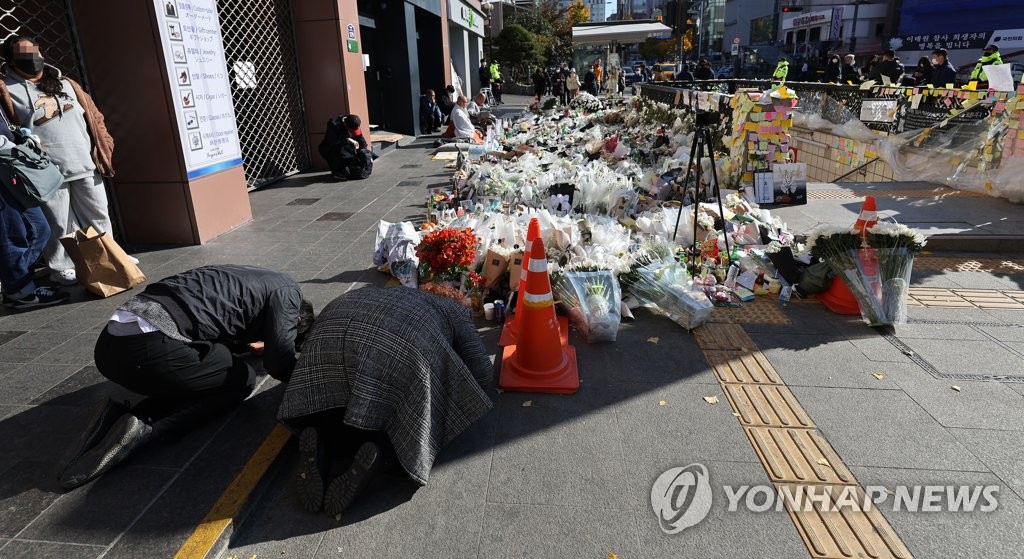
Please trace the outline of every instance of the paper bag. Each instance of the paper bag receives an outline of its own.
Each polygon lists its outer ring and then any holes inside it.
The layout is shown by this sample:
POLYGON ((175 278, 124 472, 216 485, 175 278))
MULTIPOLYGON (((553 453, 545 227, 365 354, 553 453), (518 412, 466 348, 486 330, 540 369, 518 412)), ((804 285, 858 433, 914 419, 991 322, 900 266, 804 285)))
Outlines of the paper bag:
POLYGON ((127 290, 145 281, 146 277, 108 233, 100 233, 90 226, 84 232, 80 230, 69 236, 63 237, 59 240, 74 263, 78 280, 89 291, 104 298, 127 290))
POLYGON ((483 269, 483 276, 485 280, 485 287, 490 288, 494 286, 497 280, 501 278, 508 268, 509 262, 507 257, 495 251, 488 249, 485 259, 483 269))

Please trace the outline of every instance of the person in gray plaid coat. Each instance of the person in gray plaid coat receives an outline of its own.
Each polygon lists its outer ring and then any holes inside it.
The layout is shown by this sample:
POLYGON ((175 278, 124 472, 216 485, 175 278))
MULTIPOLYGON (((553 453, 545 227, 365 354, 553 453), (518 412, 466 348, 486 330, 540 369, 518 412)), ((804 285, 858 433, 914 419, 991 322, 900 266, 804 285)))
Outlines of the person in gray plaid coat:
POLYGON ((492 364, 466 308, 451 300, 406 287, 389 288, 364 288, 339 296, 325 307, 310 331, 279 408, 279 420, 300 433, 300 460, 296 487, 302 506, 313 513, 322 509, 333 517, 345 509, 379 469, 393 459, 415 482, 425 486, 438 451, 492 408, 492 403, 482 388, 492 380, 492 364), (344 471, 330 482, 332 446, 360 444, 347 470, 335 464, 334 471, 344 471))

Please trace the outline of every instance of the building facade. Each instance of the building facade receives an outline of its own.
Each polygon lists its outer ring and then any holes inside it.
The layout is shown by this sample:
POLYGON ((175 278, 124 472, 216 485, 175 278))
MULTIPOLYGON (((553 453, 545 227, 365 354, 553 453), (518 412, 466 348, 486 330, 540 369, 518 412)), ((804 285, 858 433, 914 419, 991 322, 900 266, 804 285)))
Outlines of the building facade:
POLYGON ((887 48, 889 38, 896 34, 897 3, 890 0, 874 0, 869 3, 860 0, 844 5, 822 0, 806 0, 795 4, 803 8, 802 12, 782 13, 776 42, 783 51, 794 57, 817 60, 827 57, 829 52, 850 53, 867 56, 879 53, 887 48))
POLYGON ((115 140, 114 165, 118 175, 108 182, 112 211, 120 237, 133 244, 200 244, 251 219, 248 191, 301 171, 327 168, 317 151, 331 117, 351 113, 363 116, 363 134, 369 134, 371 125, 406 134, 418 134, 419 96, 425 88, 444 88, 457 75, 471 74, 482 47, 479 0, 142 0, 20 0, 0 18, 0 40, 14 33, 37 38, 46 59, 83 83, 105 115, 107 127, 115 140))

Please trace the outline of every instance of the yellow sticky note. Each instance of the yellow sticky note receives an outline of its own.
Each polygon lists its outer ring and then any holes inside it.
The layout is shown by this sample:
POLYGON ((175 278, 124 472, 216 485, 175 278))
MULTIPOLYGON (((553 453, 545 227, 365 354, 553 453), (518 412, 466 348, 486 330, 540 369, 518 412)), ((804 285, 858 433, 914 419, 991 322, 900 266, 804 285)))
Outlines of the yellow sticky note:
POLYGON ((954 88, 954 84, 952 83, 947 83, 946 85, 945 83, 945 88, 948 89, 952 89, 954 88))
POLYGON ((978 82, 975 80, 973 80, 969 82, 969 84, 965 88, 971 91, 977 90, 976 89, 978 82))

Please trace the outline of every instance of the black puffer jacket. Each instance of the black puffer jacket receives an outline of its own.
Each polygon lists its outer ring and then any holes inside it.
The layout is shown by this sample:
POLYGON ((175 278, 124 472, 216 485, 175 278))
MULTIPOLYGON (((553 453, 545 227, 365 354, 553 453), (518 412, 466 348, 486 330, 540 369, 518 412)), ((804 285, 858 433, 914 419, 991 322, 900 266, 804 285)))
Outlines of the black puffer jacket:
POLYGON ((285 274, 253 266, 233 265, 216 265, 197 268, 168 277, 150 285, 137 296, 156 301, 166 308, 183 335, 191 339, 229 344, 243 344, 258 341, 264 341, 263 363, 268 373, 278 380, 288 381, 296 362, 295 342, 302 295, 298 284, 285 274))

